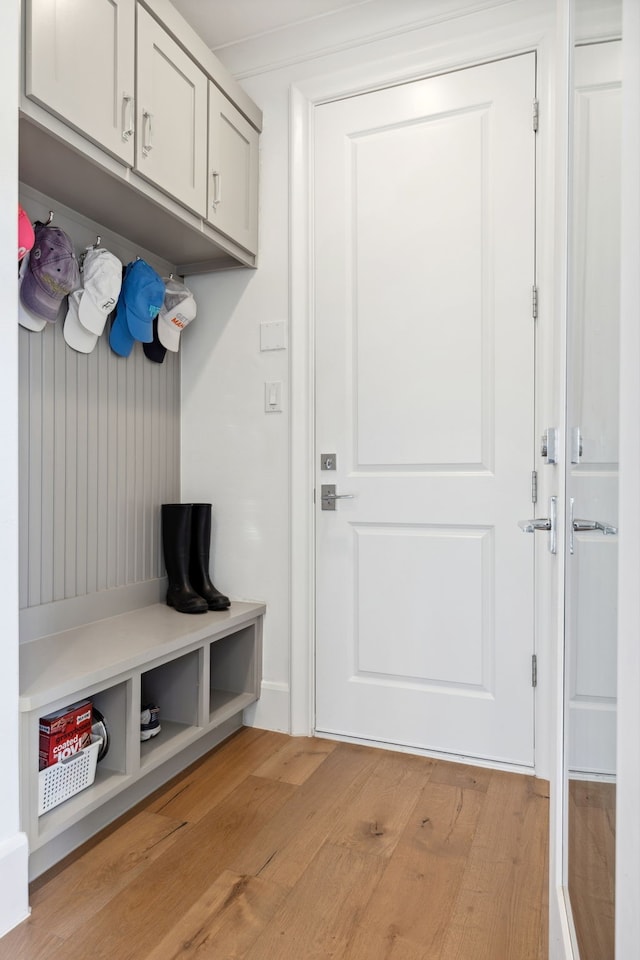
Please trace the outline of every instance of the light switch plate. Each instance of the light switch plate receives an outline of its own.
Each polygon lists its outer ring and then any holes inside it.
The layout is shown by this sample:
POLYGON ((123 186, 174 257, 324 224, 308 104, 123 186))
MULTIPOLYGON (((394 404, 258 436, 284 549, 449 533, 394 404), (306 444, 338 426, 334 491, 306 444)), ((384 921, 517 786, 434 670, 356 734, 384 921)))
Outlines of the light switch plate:
POLYGON ((265 382, 265 412, 282 412, 282 381, 274 381, 272 382, 265 382))

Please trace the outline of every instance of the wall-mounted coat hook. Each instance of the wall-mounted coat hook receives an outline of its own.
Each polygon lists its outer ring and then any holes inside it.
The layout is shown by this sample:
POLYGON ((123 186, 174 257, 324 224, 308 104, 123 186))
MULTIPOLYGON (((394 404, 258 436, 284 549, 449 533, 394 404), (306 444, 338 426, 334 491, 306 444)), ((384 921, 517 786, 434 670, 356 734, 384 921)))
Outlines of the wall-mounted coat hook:
POLYGON ((93 245, 94 248, 96 248, 100 247, 101 243, 101 236, 99 235, 97 235, 95 243, 93 245))
POLYGON ((48 218, 45 224, 46 225, 50 225, 52 222, 54 218, 54 211, 50 210, 49 213, 48 218))

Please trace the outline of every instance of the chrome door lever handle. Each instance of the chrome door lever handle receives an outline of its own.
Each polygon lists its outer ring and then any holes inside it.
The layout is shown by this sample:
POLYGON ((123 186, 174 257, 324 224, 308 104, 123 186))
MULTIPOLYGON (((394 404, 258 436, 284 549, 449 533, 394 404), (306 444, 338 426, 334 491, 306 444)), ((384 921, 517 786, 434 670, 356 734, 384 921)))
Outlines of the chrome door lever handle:
POLYGON ((349 494, 336 494, 336 484, 321 484, 321 509, 335 511, 335 501, 342 499, 353 499, 355 495, 349 494))
POLYGON ((549 551, 554 555, 557 551, 557 497, 553 496, 549 498, 549 517, 545 518, 535 518, 518 521, 518 525, 523 532, 530 533, 540 530, 549 532, 549 540, 548 545, 549 551))
POLYGON ((618 533, 618 528, 611 524, 603 522, 581 519, 573 519, 573 529, 575 532, 600 531, 605 535, 614 535, 618 533))
POLYGON ((532 519, 518 521, 518 525, 523 532, 534 532, 537 530, 541 530, 546 531, 551 530, 551 522, 550 518, 536 518, 532 519))

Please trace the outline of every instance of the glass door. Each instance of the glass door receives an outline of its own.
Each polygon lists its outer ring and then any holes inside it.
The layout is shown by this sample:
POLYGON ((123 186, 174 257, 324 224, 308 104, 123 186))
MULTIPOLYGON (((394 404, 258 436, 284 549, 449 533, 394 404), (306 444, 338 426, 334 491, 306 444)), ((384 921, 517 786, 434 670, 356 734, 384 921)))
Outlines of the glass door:
POLYGON ((621 42, 610 38, 620 31, 620 0, 580 5, 576 0, 573 68, 572 175, 570 199, 570 260, 568 331, 567 469, 566 514, 568 522, 565 623, 565 694, 567 807, 567 884, 575 934, 575 951, 580 960, 614 960, 615 867, 616 691, 619 325, 621 42))

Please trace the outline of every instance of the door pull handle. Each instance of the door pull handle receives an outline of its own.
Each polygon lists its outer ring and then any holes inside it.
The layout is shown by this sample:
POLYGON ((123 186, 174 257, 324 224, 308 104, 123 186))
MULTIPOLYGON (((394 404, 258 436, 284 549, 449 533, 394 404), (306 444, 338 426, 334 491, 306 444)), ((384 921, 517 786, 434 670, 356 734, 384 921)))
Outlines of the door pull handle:
POLYGON ((134 98, 127 94, 123 94, 123 119, 122 140, 126 143, 135 132, 134 127, 134 98))
POLYGON ((523 532, 528 533, 532 533, 538 531, 547 531, 549 534, 548 549, 552 554, 556 554, 557 550, 557 497, 553 496, 549 498, 549 517, 545 518, 535 518, 518 521, 518 525, 523 532))

